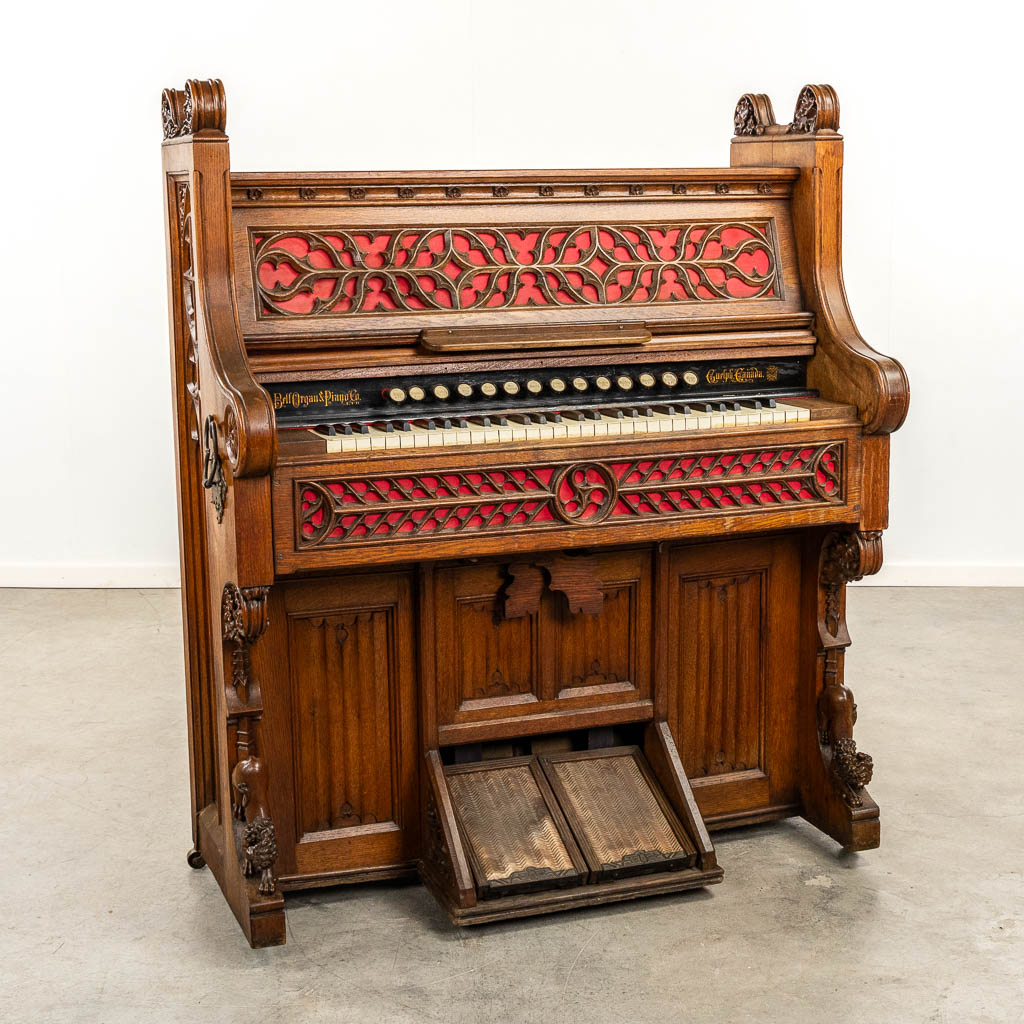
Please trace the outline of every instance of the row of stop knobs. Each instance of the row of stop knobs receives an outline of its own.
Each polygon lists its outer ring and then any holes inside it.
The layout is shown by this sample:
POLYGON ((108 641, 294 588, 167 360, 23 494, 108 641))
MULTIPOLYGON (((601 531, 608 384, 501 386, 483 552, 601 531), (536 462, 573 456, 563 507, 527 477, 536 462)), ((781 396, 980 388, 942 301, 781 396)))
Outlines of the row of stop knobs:
MULTIPOLYGON (((535 379, 529 379, 523 384, 510 380, 498 384, 486 381, 478 385, 462 382, 455 387, 456 393, 463 398, 470 398, 477 392, 486 397, 495 397, 500 390, 508 396, 515 396, 523 390, 533 395, 541 395, 546 389, 557 394, 563 394, 571 388, 578 393, 586 392, 591 386, 591 382, 579 375, 568 381, 559 377, 553 377, 545 382, 535 379)), ((681 381, 690 386, 696 385, 700 379, 694 371, 688 369, 681 376, 671 371, 664 371, 657 376, 647 372, 640 374, 635 380, 627 375, 620 375, 614 378, 602 375, 595 378, 592 383, 599 391, 609 391, 614 387, 626 393, 638 385, 644 388, 654 388, 659 382, 666 387, 676 387, 681 381)), ((422 401, 427 398, 427 390, 415 384, 406 390, 400 387, 391 387, 386 392, 386 397, 392 401, 400 403, 407 400, 422 401)), ((434 399, 442 401, 449 399, 452 393, 448 385, 436 384, 429 391, 434 399)))

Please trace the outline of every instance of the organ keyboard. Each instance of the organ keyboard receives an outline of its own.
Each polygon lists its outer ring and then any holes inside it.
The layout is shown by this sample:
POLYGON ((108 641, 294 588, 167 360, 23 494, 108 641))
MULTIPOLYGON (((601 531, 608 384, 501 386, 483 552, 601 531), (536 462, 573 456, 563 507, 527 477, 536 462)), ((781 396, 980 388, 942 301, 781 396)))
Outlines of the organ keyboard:
POLYGON ((773 398, 754 399, 620 408, 612 406, 569 408, 561 410, 537 410, 417 419, 394 419, 317 425, 310 432, 325 439, 328 453, 558 440, 578 440, 601 437, 706 431, 738 426, 763 426, 809 420, 809 407, 778 402, 773 398))
POLYGON ((789 125, 777 125, 767 96, 747 93, 735 109, 731 167, 711 169, 350 173, 230 172, 221 83, 195 80, 163 94, 164 157, 194 845, 188 863, 210 866, 252 946, 283 943, 285 890, 418 874, 457 924, 472 924, 712 885, 724 877, 710 834, 716 829, 800 814, 851 850, 879 844, 878 809, 866 790, 873 764, 853 740, 854 704, 843 682, 845 583, 878 569, 887 517, 888 444, 909 403, 904 371, 859 337, 848 308, 840 271, 842 141, 833 89, 806 86, 789 125))

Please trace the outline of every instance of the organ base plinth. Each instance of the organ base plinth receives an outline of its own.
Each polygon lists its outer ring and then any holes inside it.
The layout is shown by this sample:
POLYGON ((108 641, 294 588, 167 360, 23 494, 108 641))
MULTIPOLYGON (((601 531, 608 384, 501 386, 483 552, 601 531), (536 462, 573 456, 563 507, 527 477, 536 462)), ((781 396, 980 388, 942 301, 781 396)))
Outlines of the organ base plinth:
POLYGON ((437 750, 429 752, 425 856, 420 869, 423 879, 456 924, 468 925, 701 887, 723 878, 666 724, 657 722, 647 728, 644 753, 636 745, 478 761, 472 764, 444 765, 437 750))

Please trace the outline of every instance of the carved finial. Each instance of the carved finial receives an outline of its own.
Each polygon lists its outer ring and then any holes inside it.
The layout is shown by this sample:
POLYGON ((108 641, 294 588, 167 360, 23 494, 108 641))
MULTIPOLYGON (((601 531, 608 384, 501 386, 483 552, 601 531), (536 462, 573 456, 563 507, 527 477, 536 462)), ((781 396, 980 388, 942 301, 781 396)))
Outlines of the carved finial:
POLYGON ((187 80, 184 89, 167 89, 163 92, 161 105, 164 140, 190 135, 206 130, 224 132, 226 124, 226 104, 223 83, 219 80, 187 80))
POLYGON ((812 134, 826 130, 837 131, 839 126, 839 101, 835 90, 829 85, 807 85, 800 92, 796 105, 793 119, 788 129, 788 133, 812 134))
POLYGON ((775 117, 770 99, 766 94, 757 94, 747 93, 742 96, 735 109, 734 116, 734 130, 736 136, 759 136, 763 134, 766 128, 776 124, 775 117))

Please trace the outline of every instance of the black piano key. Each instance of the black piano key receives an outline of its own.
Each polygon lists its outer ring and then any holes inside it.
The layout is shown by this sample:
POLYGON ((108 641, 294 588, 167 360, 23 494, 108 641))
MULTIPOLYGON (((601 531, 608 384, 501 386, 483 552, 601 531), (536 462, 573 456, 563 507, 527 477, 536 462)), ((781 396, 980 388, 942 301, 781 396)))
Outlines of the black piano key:
POLYGON ((353 425, 355 432, 360 434, 365 435, 369 434, 370 430, 368 423, 358 423, 353 425))
POLYGON ((509 427, 509 421, 506 416, 500 416, 497 421, 497 425, 503 427, 509 427))
POLYGON ((398 421, 397 426, 399 430, 407 432, 412 430, 412 421, 398 421))
POLYGON ((460 418, 455 421, 455 425, 460 428, 467 428, 471 425, 468 420, 464 418, 460 418))

